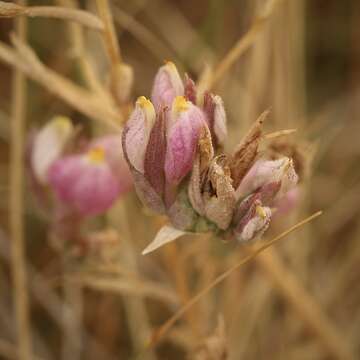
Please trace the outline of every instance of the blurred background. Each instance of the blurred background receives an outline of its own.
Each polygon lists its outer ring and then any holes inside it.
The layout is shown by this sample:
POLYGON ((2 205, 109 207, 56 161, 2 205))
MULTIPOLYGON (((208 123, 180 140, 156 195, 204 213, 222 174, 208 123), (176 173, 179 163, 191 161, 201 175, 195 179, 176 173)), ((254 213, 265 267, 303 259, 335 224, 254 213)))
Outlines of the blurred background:
MULTIPOLYGON (((145 257, 140 254, 166 220, 147 213, 133 193, 127 194, 107 215, 93 221, 88 227, 111 232, 119 243, 110 249, 111 262, 104 264, 93 259, 82 259, 65 270, 61 255, 49 241, 49 224, 24 181, 25 201, 23 210, 25 234, 26 273, 32 336, 35 359, 136 359, 180 359, 213 360, 228 359, 356 359, 360 357, 360 221, 360 154, 358 113, 360 89, 360 1, 288 0, 276 1, 254 0, 177 0, 126 1, 112 0, 110 4, 123 60, 134 69, 134 84, 130 99, 120 110, 125 119, 134 100, 141 95, 149 96, 155 73, 164 60, 172 60, 182 73, 187 72, 197 81, 218 67, 230 51, 246 37, 248 43, 214 85, 214 92, 223 97, 228 117, 229 140, 225 149, 231 151, 260 113, 269 108, 271 112, 266 124, 266 132, 296 128, 297 132, 268 145, 301 158, 301 203, 294 212, 275 221, 265 237, 269 239, 317 210, 325 211, 320 218, 308 224, 233 273, 208 293, 183 316, 155 349, 142 352, 149 335, 213 279, 247 254, 244 249, 213 238, 181 240, 145 257)), ((20 359, 17 344, 12 269, 9 199, 11 187, 17 185, 10 181, 10 138, 13 100, 12 81, 14 69, 0 57, 0 358, 20 359)), ((106 48, 98 31, 84 30, 79 37, 77 25, 64 20, 44 18, 27 19, 27 41, 46 66, 82 87, 87 86, 81 71, 85 55, 91 60, 100 83, 108 86, 109 69, 106 48)), ((36 79, 27 83, 26 133, 58 114, 67 115, 88 134, 107 134, 111 128, 93 120, 36 79)), ((55 5, 81 8, 97 14, 96 1, 59 0, 53 1, 29 1, 28 5, 55 5)), ((0 41, 11 47, 10 35, 15 29, 14 18, 0 18, 0 41)))

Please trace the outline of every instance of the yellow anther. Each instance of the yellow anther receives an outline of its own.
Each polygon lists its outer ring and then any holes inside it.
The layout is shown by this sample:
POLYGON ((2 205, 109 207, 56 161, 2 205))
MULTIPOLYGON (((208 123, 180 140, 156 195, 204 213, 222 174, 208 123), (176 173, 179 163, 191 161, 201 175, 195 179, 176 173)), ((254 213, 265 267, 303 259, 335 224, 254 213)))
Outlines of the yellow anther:
POLYGON ((151 107, 152 108, 153 106, 150 100, 148 100, 145 96, 141 96, 137 99, 136 104, 137 104, 141 107, 143 108, 147 108, 151 107))
POLYGON ((104 148, 100 147, 97 147, 90 150, 87 155, 89 160, 93 163, 96 164, 102 163, 105 159, 105 152, 104 148))
POLYGON ((169 60, 164 60, 164 64, 167 66, 174 67, 176 68, 175 64, 171 61, 169 60))
POLYGON ((188 110, 189 104, 185 98, 184 96, 177 96, 174 100, 173 107, 175 111, 179 113, 180 112, 188 110))
POLYGON ((52 121, 55 127, 60 131, 66 132, 70 130, 72 126, 71 120, 68 118, 64 116, 56 116, 52 121))
POLYGON ((265 217, 266 219, 266 213, 263 207, 259 206, 257 206, 256 209, 257 216, 258 214, 260 217, 264 219, 265 217))

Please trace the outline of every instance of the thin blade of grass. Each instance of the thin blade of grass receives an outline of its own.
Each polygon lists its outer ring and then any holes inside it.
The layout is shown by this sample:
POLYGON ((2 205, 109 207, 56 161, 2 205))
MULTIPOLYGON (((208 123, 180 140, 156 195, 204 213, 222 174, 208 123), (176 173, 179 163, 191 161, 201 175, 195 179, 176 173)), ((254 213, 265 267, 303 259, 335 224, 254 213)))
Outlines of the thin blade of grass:
MULTIPOLYGON (((9 201, 10 213, 11 253, 11 258, 13 285, 13 299, 15 306, 15 310, 17 330, 17 341, 19 358, 23 360, 29 360, 33 358, 32 349, 31 330, 29 308, 29 303, 25 253, 24 209, 24 188, 23 184, 24 174, 23 158, 24 150, 24 136, 27 94, 26 93, 26 80, 23 74, 16 68, 13 78, 12 99, 11 143, 10 166, 10 197, 9 201)), ((19 36, 25 41, 27 32, 26 22, 24 18, 16 20, 16 29, 19 36)))
POLYGON ((23 6, 16 4, 0 1, 0 17, 10 17, 23 16, 36 17, 53 18, 66 20, 75 22, 84 26, 97 30, 103 30, 104 26, 103 22, 95 15, 83 10, 63 7, 57 6, 23 6))

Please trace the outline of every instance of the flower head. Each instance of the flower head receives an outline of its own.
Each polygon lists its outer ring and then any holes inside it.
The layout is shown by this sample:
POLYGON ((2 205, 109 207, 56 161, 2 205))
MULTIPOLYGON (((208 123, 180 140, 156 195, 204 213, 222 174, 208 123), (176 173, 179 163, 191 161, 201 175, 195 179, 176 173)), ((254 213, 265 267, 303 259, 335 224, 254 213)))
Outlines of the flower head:
POLYGON ((286 194, 296 186, 298 179, 291 159, 287 157, 271 160, 259 155, 259 146, 263 138, 262 127, 267 111, 260 116, 231 155, 223 154, 222 150, 227 136, 226 115, 222 99, 206 91, 203 99, 198 97, 195 83, 186 75, 184 85, 173 63, 168 63, 159 69, 154 81, 152 96, 153 107, 148 105, 152 110, 150 115, 144 111, 142 104, 145 100, 138 100, 135 109, 126 126, 123 137, 123 150, 133 175, 137 193, 144 204, 156 212, 165 213, 175 228, 182 230, 199 232, 210 231, 237 239, 241 242, 248 242, 260 237, 268 229, 272 216, 272 210, 286 194))

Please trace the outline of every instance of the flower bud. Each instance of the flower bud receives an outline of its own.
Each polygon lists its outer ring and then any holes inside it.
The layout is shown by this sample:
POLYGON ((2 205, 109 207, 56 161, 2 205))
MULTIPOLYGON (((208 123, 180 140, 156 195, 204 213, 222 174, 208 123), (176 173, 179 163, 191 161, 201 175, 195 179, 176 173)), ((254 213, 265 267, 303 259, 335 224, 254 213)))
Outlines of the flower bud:
POLYGON ((172 112, 172 117, 168 125, 167 136, 167 146, 165 158, 165 174, 167 182, 174 184, 179 184, 182 179, 188 174, 192 167, 200 134, 202 129, 206 124, 203 112, 197 107, 183 97, 181 96, 177 96, 173 103, 172 112))
POLYGON ((114 202, 119 194, 120 189, 118 180, 113 173, 109 165, 105 159, 105 150, 100 147, 96 148, 92 148, 88 153, 79 155, 68 156, 58 160, 52 165, 49 171, 49 182, 60 200, 65 204, 77 211, 83 215, 94 215, 99 214, 107 210, 114 202))
POLYGON ((166 106, 170 108, 176 96, 180 96, 184 95, 184 86, 176 67, 174 63, 168 62, 160 68, 157 73, 155 77, 152 92, 151 99, 157 111, 166 106))
POLYGON ((124 193, 129 191, 132 187, 133 183, 133 179, 128 165, 124 157, 122 146, 122 138, 120 134, 118 135, 110 135, 104 136, 94 140, 90 144, 89 149, 104 148, 106 160, 110 167, 113 173, 118 179, 120 189, 120 193, 124 193))
POLYGON ((240 221, 237 225, 234 231, 236 239, 240 242, 248 242, 253 241, 262 236, 269 226, 271 218, 271 209, 268 207, 261 206, 261 202, 257 200, 252 205, 244 217, 240 221))
POLYGON ((226 115, 224 107, 223 102, 220 96, 215 96, 207 92, 204 96, 204 110, 209 128, 210 129, 215 146, 219 145, 223 145, 227 136, 226 115))
POLYGON ((269 160, 261 159, 256 161, 242 180, 236 191, 237 200, 253 192, 266 184, 271 183, 281 182, 281 186, 278 195, 284 194, 296 185, 298 179, 294 169, 292 160, 286 157, 275 160, 269 160))
POLYGON ((155 122, 155 111, 151 102, 143 96, 140 96, 137 101, 135 108, 125 126, 123 133, 123 150, 128 162, 130 166, 134 168, 141 173, 144 173, 144 162, 146 150, 152 128, 155 122))
POLYGON ((73 126, 71 122, 67 117, 57 116, 45 125, 34 137, 30 161, 33 172, 38 182, 42 184, 46 184, 48 179, 48 171, 53 162, 60 157, 65 147, 73 132, 73 126))

